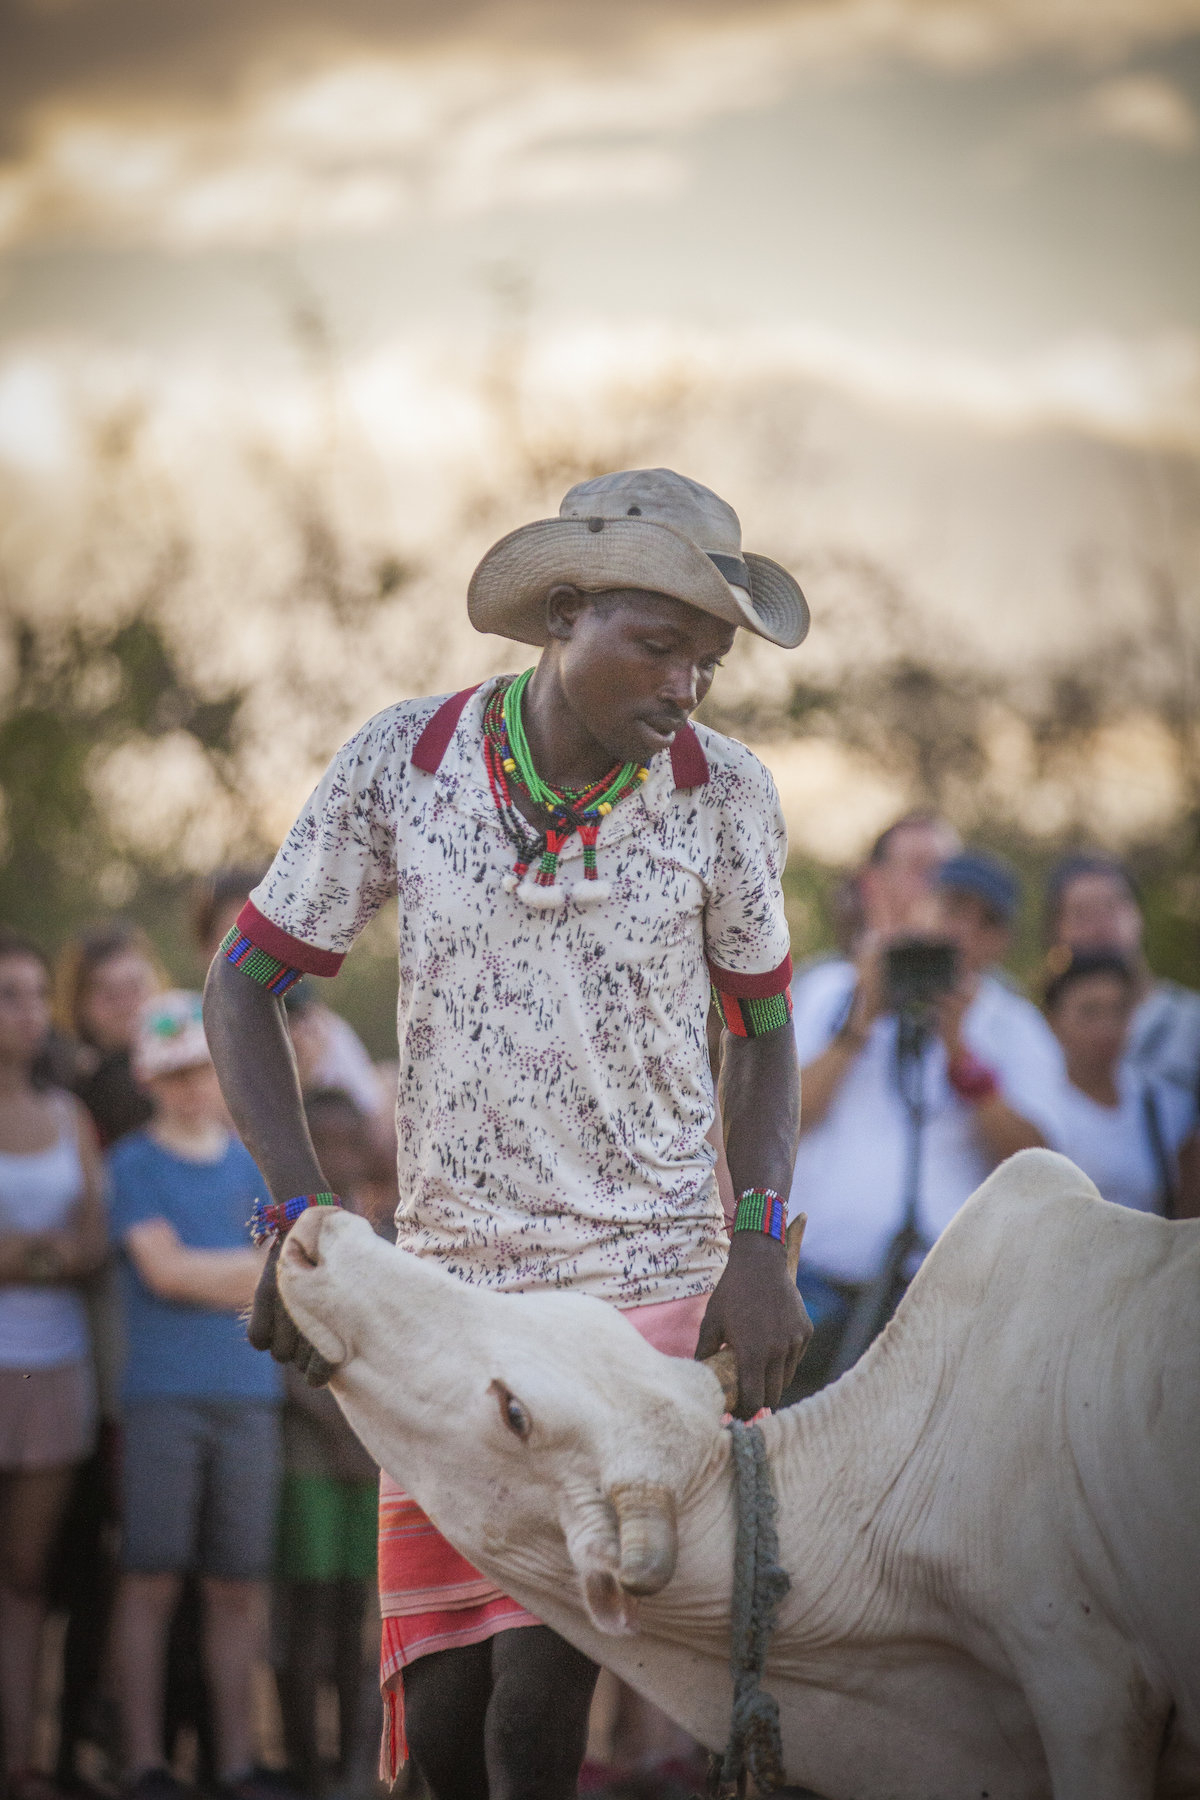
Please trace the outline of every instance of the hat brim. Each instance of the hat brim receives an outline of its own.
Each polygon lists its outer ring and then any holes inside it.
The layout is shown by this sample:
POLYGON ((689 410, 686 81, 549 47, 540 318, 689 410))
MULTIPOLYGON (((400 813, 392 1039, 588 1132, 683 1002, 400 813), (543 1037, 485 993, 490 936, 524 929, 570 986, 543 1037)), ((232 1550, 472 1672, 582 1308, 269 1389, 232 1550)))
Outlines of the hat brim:
POLYGON ((588 520, 553 518, 522 526, 493 545, 476 568, 467 591, 468 616, 476 629, 540 647, 547 642, 545 598, 556 584, 571 584, 588 593, 624 587, 663 593, 739 627, 745 627, 778 646, 792 648, 802 642, 809 628, 809 609, 797 582, 783 567, 765 556, 743 553, 751 584, 747 597, 728 583, 714 562, 686 536, 668 525, 648 519, 620 517, 588 520))

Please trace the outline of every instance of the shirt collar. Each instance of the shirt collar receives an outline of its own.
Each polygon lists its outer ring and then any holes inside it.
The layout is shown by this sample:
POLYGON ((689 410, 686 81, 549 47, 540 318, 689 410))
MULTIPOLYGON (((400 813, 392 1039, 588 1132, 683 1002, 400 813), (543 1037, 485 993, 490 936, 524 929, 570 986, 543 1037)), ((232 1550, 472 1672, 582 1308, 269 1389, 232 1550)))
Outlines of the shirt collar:
MULTIPOLYGON (((443 701, 422 730, 411 754, 412 765, 428 773, 437 775, 458 733, 465 712, 475 728, 455 746, 461 768, 464 748, 477 729, 486 700, 500 676, 488 682, 462 690, 443 701)), ((687 723, 677 733, 669 751, 660 752, 653 760, 643 794, 649 790, 664 801, 671 792, 683 788, 693 788, 708 783, 710 770, 704 750, 694 727, 687 723)))

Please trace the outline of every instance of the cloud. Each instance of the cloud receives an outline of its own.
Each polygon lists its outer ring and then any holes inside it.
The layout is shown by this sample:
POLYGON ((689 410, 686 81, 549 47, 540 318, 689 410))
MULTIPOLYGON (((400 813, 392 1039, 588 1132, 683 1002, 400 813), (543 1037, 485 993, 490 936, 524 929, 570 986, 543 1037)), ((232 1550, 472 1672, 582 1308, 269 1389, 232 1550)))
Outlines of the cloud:
MULTIPOLYGON (((875 427, 940 427, 976 442, 1058 433, 1139 451, 1200 453, 1200 334, 1178 331, 1139 340, 1099 331, 1048 343, 1029 355, 1000 357, 841 333, 815 325, 718 329, 648 318, 639 325, 545 324, 520 358, 521 428, 554 443, 622 442, 632 419, 670 392, 704 397, 745 421, 750 440, 779 406, 791 432, 823 391, 875 427)), ((303 371, 264 370, 249 385, 221 361, 109 350, 91 345, 46 342, 15 347, 0 362, 0 460, 34 478, 78 475, 91 456, 97 420, 130 410, 145 418, 156 457, 182 471, 223 455, 229 443, 259 443, 286 457, 318 454, 329 426, 324 394, 303 371)), ((415 511, 436 534, 446 523, 441 511, 471 471, 488 467, 497 454, 485 341, 456 329, 407 334, 345 359, 339 383, 349 440, 382 469, 403 468, 415 511)))
MULTIPOLYGON (((945 68, 971 67, 1024 52, 1052 49, 1115 50, 1200 25, 1200 0, 837 0, 824 5, 745 3, 734 11, 659 2, 635 8, 614 0, 599 42, 594 9, 577 5, 431 10, 391 8, 298 6, 282 17, 270 6, 233 16, 191 8, 149 30, 136 3, 67 6, 68 35, 55 9, 26 8, 27 54, 40 73, 10 109, 12 150, 0 167, 0 245, 48 239, 152 244, 176 250, 283 243, 333 234, 374 232, 413 216, 444 217, 583 199, 657 200, 680 190, 689 178, 685 134, 710 120, 752 112, 778 98, 801 70, 836 67, 863 57, 903 54, 945 68), (110 29, 95 72, 70 62, 104 16, 110 29), (51 31, 64 64, 56 80, 51 31)), ((1102 83, 1080 104, 1075 129, 1177 148, 1189 146, 1196 127, 1183 96, 1163 80, 1133 76, 1102 83)))
POLYGON ((1107 81, 1092 88, 1072 110, 1067 123, 1080 138, 1107 138, 1135 142, 1166 153, 1184 153, 1195 147, 1199 135, 1197 118, 1185 95, 1169 81, 1154 75, 1134 74, 1107 81))
MULTIPOLYGON (((288 242, 300 238, 379 229, 414 214, 443 217, 571 199, 663 198, 686 180, 685 161, 661 136, 712 110, 719 71, 704 63, 676 70, 672 82, 653 61, 630 75, 583 77, 544 59, 524 63, 457 57, 344 63, 308 77, 263 84, 225 115, 115 116, 57 108, 42 118, 25 157, 0 172, 0 242, 65 236, 154 243, 173 249, 288 242)), ((741 105, 751 105, 762 83, 741 86, 741 105)), ((730 82, 720 103, 738 105, 738 87, 730 82)))

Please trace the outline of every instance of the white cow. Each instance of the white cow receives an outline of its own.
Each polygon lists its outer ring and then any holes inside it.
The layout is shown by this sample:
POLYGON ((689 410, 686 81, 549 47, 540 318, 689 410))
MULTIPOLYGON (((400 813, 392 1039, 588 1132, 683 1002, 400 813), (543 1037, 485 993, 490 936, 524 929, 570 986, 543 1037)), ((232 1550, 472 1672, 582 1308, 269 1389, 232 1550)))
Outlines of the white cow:
MULTIPOLYGON (((1140 1800, 1200 1796, 1200 1222, 1169 1223, 1109 1206, 1071 1163, 1046 1151, 1026 1151, 997 1170, 937 1243, 885 1335, 837 1386, 763 1423, 780 1512, 780 1556, 792 1579, 769 1658, 767 1686, 779 1700, 788 1777, 836 1800, 1140 1800)), ((321 1209, 307 1212, 286 1241, 280 1278, 288 1310, 336 1369, 332 1387, 357 1433, 469 1560, 590 1656, 616 1671, 711 1748, 724 1745, 732 1703, 728 1663, 734 1520, 730 1452, 717 1380, 705 1367, 659 1356, 617 1312, 595 1300, 547 1293, 511 1297, 471 1288, 377 1239, 362 1220, 321 1209)))

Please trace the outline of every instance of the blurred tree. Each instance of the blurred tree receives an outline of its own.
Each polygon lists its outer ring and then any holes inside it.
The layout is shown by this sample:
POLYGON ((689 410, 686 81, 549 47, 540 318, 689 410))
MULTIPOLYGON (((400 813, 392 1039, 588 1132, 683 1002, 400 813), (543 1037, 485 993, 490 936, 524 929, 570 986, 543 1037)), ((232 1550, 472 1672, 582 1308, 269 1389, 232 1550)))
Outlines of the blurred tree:
MULTIPOLYGON (((238 441, 231 449, 237 528, 171 481, 136 406, 113 409, 96 423, 85 460, 92 484, 54 544, 49 529, 21 534, 19 494, 0 495, 0 912, 53 945, 84 917, 119 906, 135 912, 167 947, 175 972, 196 979, 169 900, 203 862, 271 852, 281 792, 321 768, 333 746, 373 705, 444 684, 462 614, 407 556, 349 522, 367 515, 338 501, 370 477, 367 451, 350 433, 333 342, 312 298, 301 292, 293 310, 294 335, 310 374, 317 430, 304 452, 238 441)), ((1148 779, 1161 791, 1165 769, 1179 800, 1153 840, 1124 842, 1147 891, 1151 949, 1160 967, 1200 985, 1200 706, 1200 612, 1194 597, 1195 464, 1184 460, 1159 474, 1141 569, 1112 572, 1080 564, 1080 622, 1071 650, 1000 662, 928 610, 891 570, 852 547, 822 547, 818 523, 795 527, 804 555, 779 542, 767 548, 807 572, 817 623, 803 658, 754 662, 752 645, 741 645, 703 711, 709 722, 754 742, 823 737, 885 775, 906 801, 939 805, 966 831, 1014 855, 1034 886, 1058 846, 1095 835, 1097 757, 1121 758, 1139 731, 1159 759, 1148 779)), ((607 468, 672 461, 705 422, 749 445, 762 477, 799 494, 810 470, 800 401, 716 385, 681 358, 651 382, 630 377, 598 408, 564 409, 557 389, 539 402, 525 375, 533 296, 520 271, 498 270, 492 281, 498 311, 493 347, 480 378, 489 453, 464 481, 449 536, 475 542, 553 509, 566 485, 607 468)), ((373 1019, 372 1044, 382 1053, 394 991, 394 956, 383 925, 360 952, 370 978, 344 977, 347 1013, 373 1019)), ((799 949, 830 941, 832 871, 794 857, 788 884, 799 949)), ((1031 968, 1038 948, 1031 908, 1019 956, 1031 968)))
POLYGON ((47 941, 54 941, 83 917, 131 897, 139 876, 96 799, 94 779, 98 755, 126 745, 149 749, 166 734, 185 733, 202 752, 217 783, 232 790, 233 761, 243 689, 204 697, 181 669, 153 599, 142 599, 118 625, 86 625, 38 618, 6 592, 0 593, 0 636, 12 676, 0 728, 0 793, 3 797, 3 840, 0 858, 0 915, 47 941))

